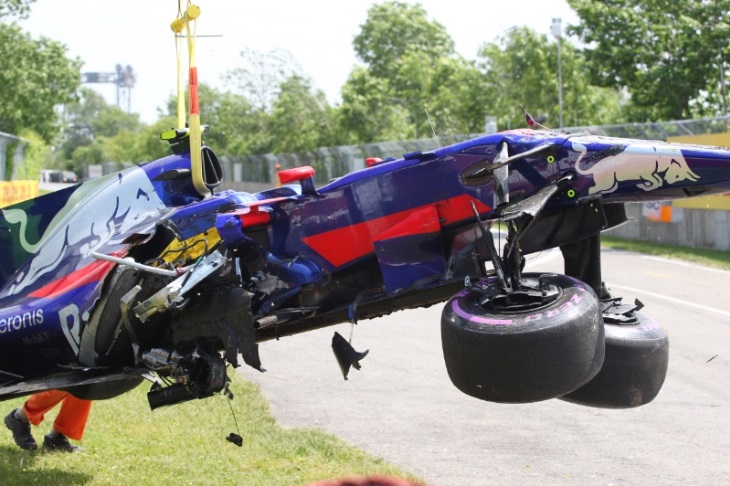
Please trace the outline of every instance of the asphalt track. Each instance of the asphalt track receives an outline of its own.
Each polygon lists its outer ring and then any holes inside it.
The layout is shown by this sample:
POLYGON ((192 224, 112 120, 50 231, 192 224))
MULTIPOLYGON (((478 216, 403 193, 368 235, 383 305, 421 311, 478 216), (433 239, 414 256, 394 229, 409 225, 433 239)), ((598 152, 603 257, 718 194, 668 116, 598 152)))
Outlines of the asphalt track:
MULTIPOLYGON (((644 311, 664 326, 670 337, 670 361, 668 377, 658 397, 649 405, 625 411, 583 407, 558 400, 522 405, 508 405, 485 402, 464 395, 451 385, 445 369, 440 346, 440 305, 430 308, 397 312, 383 318, 360 322, 354 329, 353 344, 357 350, 370 349, 360 371, 352 370, 348 381, 344 381, 329 346, 334 330, 348 338, 352 326, 345 324, 261 344, 261 359, 268 372, 261 374, 249 368, 242 371, 247 378, 259 384, 280 424, 290 427, 317 427, 423 477, 429 486, 516 485, 709 485, 730 483, 730 273, 631 253, 606 250, 603 254, 603 277, 615 295, 640 299, 646 306, 644 311)), ((528 268, 561 272, 562 259, 553 251, 532 261, 528 268)))

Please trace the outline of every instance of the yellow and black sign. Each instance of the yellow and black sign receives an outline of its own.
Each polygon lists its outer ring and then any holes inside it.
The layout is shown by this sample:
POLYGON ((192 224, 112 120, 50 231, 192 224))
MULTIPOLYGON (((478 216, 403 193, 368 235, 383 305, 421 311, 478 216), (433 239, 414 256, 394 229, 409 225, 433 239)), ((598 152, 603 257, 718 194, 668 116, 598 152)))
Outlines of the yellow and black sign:
POLYGON ((0 207, 8 206, 32 198, 38 197, 39 193, 38 181, 32 180, 19 180, 17 181, 0 181, 0 207))

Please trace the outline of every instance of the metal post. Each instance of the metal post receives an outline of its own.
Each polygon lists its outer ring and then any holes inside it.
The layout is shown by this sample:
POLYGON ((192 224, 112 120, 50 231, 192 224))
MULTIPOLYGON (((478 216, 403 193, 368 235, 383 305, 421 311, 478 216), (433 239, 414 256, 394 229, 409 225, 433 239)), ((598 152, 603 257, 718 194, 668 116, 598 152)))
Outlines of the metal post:
POLYGON ((558 77, 559 99, 559 127, 562 131, 563 125, 563 96, 562 73, 561 51, 562 33, 561 18, 552 18, 552 33, 555 37, 557 41, 558 67, 558 77))
POLYGON ((721 93, 723 109, 723 131, 727 133, 727 121, 728 111, 726 94, 724 56, 721 46, 719 51, 720 57, 720 73, 721 93))

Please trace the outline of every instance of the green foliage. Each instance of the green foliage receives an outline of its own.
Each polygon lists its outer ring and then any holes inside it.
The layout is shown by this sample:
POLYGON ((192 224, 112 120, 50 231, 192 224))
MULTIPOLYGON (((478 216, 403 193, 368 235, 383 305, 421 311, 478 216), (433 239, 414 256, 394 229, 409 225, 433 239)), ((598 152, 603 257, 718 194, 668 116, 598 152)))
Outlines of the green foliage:
POLYGON ((365 143, 400 138, 430 138, 435 130, 437 134, 455 133, 465 128, 470 131, 476 119, 481 119, 478 125, 483 126, 484 108, 474 105, 482 100, 481 96, 455 104, 452 94, 458 91, 472 95, 479 93, 479 75, 472 63, 465 62, 454 55, 454 43, 442 25, 428 19, 425 11, 419 4, 413 5, 391 1, 371 7, 366 21, 353 43, 356 52, 367 68, 355 68, 342 91, 343 103, 338 117, 340 130, 356 143, 365 143), (437 119, 434 128, 429 117, 429 106, 434 108, 433 113, 437 119))
MULTIPOLYGON (((221 156, 228 155, 266 153, 271 151, 272 135, 269 127, 271 115, 264 110, 254 107, 247 97, 240 93, 220 90, 204 83, 199 84, 200 116, 201 123, 209 127, 208 131, 203 135, 204 142, 215 150, 217 154, 221 156)), ((168 117, 172 118, 172 123, 166 129, 176 126, 177 99, 173 95, 168 101, 168 117)))
POLYGON ((484 132, 485 116, 490 115, 490 109, 496 98, 495 93, 485 89, 486 77, 478 68, 475 62, 452 58, 441 58, 436 64, 430 77, 427 89, 427 102, 426 106, 435 126, 436 132, 440 135, 451 135, 475 133, 480 133, 484 132))
POLYGON ((397 78, 403 63, 410 51, 424 54, 428 60, 434 62, 443 57, 453 55, 455 44, 442 25, 437 22, 428 20, 426 12, 420 4, 413 5, 396 1, 387 1, 373 6, 369 9, 367 21, 361 26, 361 31, 355 38, 353 44, 355 51, 360 59, 367 64, 372 75, 378 78, 389 79, 395 83, 409 80, 397 78))
POLYGON ((65 120, 67 127, 62 138, 59 151, 56 155, 55 167, 73 170, 81 174, 85 165, 107 162, 119 162, 140 163, 156 159, 169 154, 169 145, 158 138, 160 133, 174 126, 174 119, 162 118, 151 126, 140 123, 138 114, 129 114, 115 106, 109 105, 99 93, 89 88, 81 88, 79 100, 67 105, 65 111, 65 120))
MULTIPOLYGON (((497 116, 500 129, 526 126, 520 105, 524 105, 537 117, 554 127, 559 125, 558 45, 528 28, 513 28, 497 41, 482 47, 475 62, 454 55, 453 43, 439 23, 429 21, 420 5, 413 6, 397 2, 386 2, 371 8, 368 18, 354 42, 355 50, 366 65, 353 71, 342 91, 342 103, 338 115, 339 131, 349 143, 364 143, 387 140, 463 134, 484 132, 485 116, 497 116)), ((563 110, 564 126, 616 123, 620 112, 620 96, 617 90, 592 86, 583 75, 586 65, 581 53, 564 40, 561 51, 564 97, 563 110)))
POLYGON ((268 114, 260 110, 255 109, 249 100, 243 95, 215 89, 209 86, 202 84, 199 88, 201 108, 201 123, 210 126, 210 131, 202 137, 208 145, 214 148, 219 155, 227 155, 231 153, 260 153, 269 151, 271 136, 268 126, 268 114))
POLYGON ((138 114, 125 112, 117 106, 107 106, 99 111, 97 115, 93 120, 91 126, 94 136, 112 137, 121 132, 138 131, 141 127, 138 114))
POLYGON ((24 149, 24 164, 18 170, 18 179, 33 180, 37 180, 40 176, 41 170, 49 164, 51 152, 51 147, 35 132, 28 130, 24 130, 18 135, 29 142, 24 149))
POLYGON ((174 117, 162 117, 157 121, 150 125, 145 125, 135 133, 134 145, 136 154, 133 160, 139 163, 156 160, 171 154, 169 143, 160 139, 160 134, 165 131, 175 126, 176 121, 174 117))
POLYGON ((12 180, 13 176, 14 167, 14 155, 19 142, 14 141, 3 145, 4 153, 4 161, 5 159, 4 173, 1 180, 12 180))
POLYGON ((9 17, 26 18, 30 9, 30 4, 36 0, 0 0, 0 18, 9 17))
MULTIPOLYGON (((10 434, 4 427, 0 437, 0 474, 3 484, 43 484, 138 485, 149 484, 299 486, 319 480, 355 475, 387 475, 403 477, 410 476, 379 458, 371 456, 324 432, 311 429, 285 429, 276 424, 271 415, 266 401, 256 386, 234 374, 231 389, 235 398, 229 405, 222 395, 150 411, 145 394, 149 387, 144 385, 118 398, 94 402, 80 454, 70 454, 21 451, 13 442, 10 434), (231 432, 237 432, 243 437, 243 446, 239 448, 224 439, 231 432)), ((32 429, 37 441, 49 428, 57 410, 48 413, 45 423, 32 429)), ((6 413, 23 404, 23 398, 4 402, 6 413)))
POLYGON ((395 95, 387 80, 374 78, 365 68, 355 68, 342 89, 342 104, 337 113, 337 123, 339 139, 343 145, 348 144, 368 143, 377 141, 406 139, 411 137, 412 131, 408 122, 409 116, 405 108, 400 104, 395 102, 395 95))
POLYGON ((308 81, 302 78, 294 76, 282 83, 279 95, 274 105, 270 124, 272 139, 272 153, 285 153, 306 151, 333 144, 333 115, 322 92, 313 93, 308 81))
POLYGON ((59 127, 58 120, 54 107, 72 101, 75 97, 75 92, 80 83, 80 61, 67 59, 65 46, 48 38, 33 39, 17 25, 0 23, 0 59, 3 59, 3 66, 0 70, 0 86, 2 86, 2 103, 0 103, 0 131, 11 133, 19 133, 22 129, 33 130, 49 143, 57 136, 59 127))
POLYGON ((121 132, 138 130, 142 127, 137 114, 127 114, 117 107, 108 105, 102 95, 92 89, 84 87, 80 89, 80 96, 77 101, 67 104, 65 108, 65 119, 67 126, 62 144, 62 149, 66 158, 73 158, 74 153, 77 148, 89 145, 103 137, 110 138, 121 132))
POLYGON ((104 149, 102 145, 103 141, 102 139, 98 139, 87 145, 77 147, 72 154, 72 165, 66 164, 66 168, 77 172, 81 172, 84 166, 92 164, 99 164, 106 161, 104 157, 104 149))
MULTIPOLYGON (((240 64, 227 74, 230 91, 200 84, 201 122, 211 128, 202 138, 222 156, 313 151, 318 147, 465 134, 483 132, 485 116, 497 116, 499 129, 526 126, 520 105, 549 127, 559 126, 558 41, 524 27, 511 29, 495 42, 483 45, 474 61, 455 55, 453 42, 443 26, 429 17, 421 5, 389 0, 372 6, 352 45, 363 65, 354 67, 341 91, 342 104, 331 107, 287 52, 242 50, 240 64)), ((726 112, 724 77, 730 42, 730 26, 724 19, 730 0, 679 3, 666 0, 569 0, 582 21, 568 30, 585 44, 579 50, 564 37, 560 42, 563 96, 563 126, 578 126, 714 115, 726 112)), ((0 105, 0 130, 15 133, 27 127, 49 142, 55 138, 58 125, 53 106, 65 102, 66 129, 54 165, 79 171, 84 164, 110 161, 139 163, 169 154, 168 145, 158 140, 158 133, 176 125, 174 99, 163 119, 150 127, 106 102, 100 94, 83 87, 79 102, 73 102, 80 62, 64 59, 65 47, 48 40, 33 41, 16 26, 0 24, 0 57, 19 60, 0 72, 0 82, 8 88, 0 105)), ((0 17, 25 15, 32 0, 0 0, 0 17)))
POLYGON ((241 65, 233 69, 226 74, 226 81, 241 95, 247 100, 250 105, 263 112, 270 113, 272 109, 282 83, 293 76, 305 77, 297 63, 288 51, 275 49, 265 53, 245 48, 240 54, 241 58, 241 65))
POLYGON ((673 120, 691 117, 695 115, 715 115, 721 113, 724 97, 720 84, 721 74, 727 75, 726 61, 730 47, 730 28, 725 20, 726 13, 730 8, 730 0, 679 2, 668 0, 567 0, 581 19, 579 25, 568 28, 568 32, 577 34, 580 40, 588 46, 585 50, 591 81, 599 85, 614 88, 624 88, 631 94, 631 102, 625 111, 628 121, 673 120))
MULTIPOLYGON (((511 29, 495 43, 485 44, 479 51, 480 65, 487 80, 487 90, 494 95, 490 100, 500 128, 526 127, 520 104, 524 106, 535 118, 552 127, 559 126, 559 98, 557 44, 549 42, 546 36, 525 27, 516 27, 511 29)), ((585 63, 580 53, 570 43, 563 42, 561 49, 562 74, 564 99, 563 106, 563 126, 595 125, 618 122, 617 116, 620 109, 618 92, 591 86, 583 75, 585 63)))
POLYGON ((230 71, 226 77, 237 91, 233 93, 224 93, 208 87, 200 91, 201 106, 208 102, 212 105, 208 112, 201 108, 201 121, 212 126, 208 139, 220 155, 296 152, 306 151, 337 143, 334 111, 329 105, 323 93, 312 89, 309 79, 302 75, 289 55, 280 51, 261 53, 248 50, 242 52, 243 65, 230 71))

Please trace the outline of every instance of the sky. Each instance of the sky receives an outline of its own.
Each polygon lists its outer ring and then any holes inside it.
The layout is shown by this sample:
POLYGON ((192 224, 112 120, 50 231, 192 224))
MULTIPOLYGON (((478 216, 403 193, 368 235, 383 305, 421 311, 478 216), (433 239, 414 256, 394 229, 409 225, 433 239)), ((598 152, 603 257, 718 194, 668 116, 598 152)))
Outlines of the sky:
MULTIPOLYGON (((369 8, 384 0, 237 0, 196 0, 201 11, 196 32, 200 37, 197 43, 197 60, 200 82, 225 89, 224 75, 242 64, 239 52, 245 48, 265 53, 277 49, 288 51, 311 80, 314 88, 322 90, 331 104, 340 103, 340 91, 357 60, 352 43, 366 19, 369 8)), ((117 65, 131 66, 136 75, 136 83, 130 97, 131 112, 139 113, 143 122, 152 124, 158 117, 158 111, 177 90, 175 41, 169 24, 177 17, 178 0, 35 0, 28 18, 18 23, 35 38, 44 36, 65 44, 71 57, 79 57, 83 63, 82 72, 114 72, 117 65)), ((475 59, 479 47, 486 42, 494 42, 512 26, 525 25, 540 33, 551 35, 552 18, 561 18, 563 27, 577 23, 577 16, 564 0, 514 0, 510 2, 491 0, 400 0, 411 4, 420 3, 430 19, 442 24, 455 43, 457 52, 468 59, 475 59)), ((108 103, 116 104, 116 87, 112 84, 88 84, 105 96, 108 103)))

